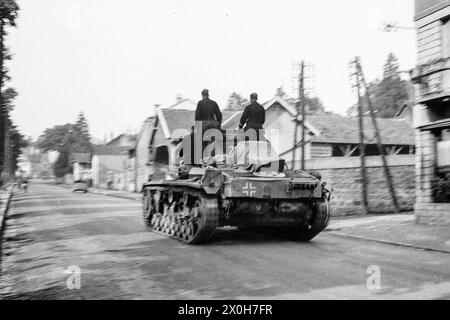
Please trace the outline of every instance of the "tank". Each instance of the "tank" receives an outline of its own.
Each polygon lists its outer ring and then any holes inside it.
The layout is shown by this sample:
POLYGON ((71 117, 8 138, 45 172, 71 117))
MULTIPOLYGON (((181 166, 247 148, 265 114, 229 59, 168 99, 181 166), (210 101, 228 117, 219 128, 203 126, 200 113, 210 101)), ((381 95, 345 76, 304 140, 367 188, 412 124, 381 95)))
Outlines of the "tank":
POLYGON ((153 153, 155 161, 151 165, 153 172, 142 188, 142 204, 143 218, 146 228, 150 231, 160 233, 187 244, 203 244, 209 241, 217 228, 228 226, 260 230, 271 230, 301 241, 310 241, 328 226, 330 215, 330 193, 319 173, 286 169, 285 160, 276 156, 268 141, 257 142, 253 141, 243 141, 233 146, 230 152, 212 156, 201 164, 194 166, 184 164, 180 153, 168 151, 168 146, 156 147, 153 153), (175 160, 168 154, 176 154, 175 160))

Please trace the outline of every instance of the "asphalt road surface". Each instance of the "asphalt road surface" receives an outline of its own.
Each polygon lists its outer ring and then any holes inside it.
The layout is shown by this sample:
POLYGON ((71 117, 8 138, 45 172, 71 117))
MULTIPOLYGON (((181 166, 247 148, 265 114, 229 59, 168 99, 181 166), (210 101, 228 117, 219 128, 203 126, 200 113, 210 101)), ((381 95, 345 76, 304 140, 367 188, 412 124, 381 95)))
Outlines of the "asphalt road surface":
POLYGON ((447 253, 420 250, 336 236, 325 232, 309 243, 299 243, 277 237, 229 229, 219 230, 207 246, 191 246, 145 231, 141 219, 140 204, 133 201, 92 194, 75 194, 64 188, 47 185, 31 185, 28 193, 15 195, 3 233, 1 254, 0 299, 230 299, 450 299, 450 257, 447 253))

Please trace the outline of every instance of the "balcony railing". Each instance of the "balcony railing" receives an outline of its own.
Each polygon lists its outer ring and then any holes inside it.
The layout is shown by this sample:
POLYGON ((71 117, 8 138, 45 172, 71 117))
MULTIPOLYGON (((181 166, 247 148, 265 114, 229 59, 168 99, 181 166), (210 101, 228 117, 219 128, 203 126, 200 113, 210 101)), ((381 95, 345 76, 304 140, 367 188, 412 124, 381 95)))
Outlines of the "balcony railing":
POLYGON ((419 86, 419 100, 426 100, 435 98, 437 96, 446 95, 446 94, 450 95, 450 58, 446 58, 444 59, 435 60, 425 64, 417 66, 413 71, 412 76, 413 81, 419 86))

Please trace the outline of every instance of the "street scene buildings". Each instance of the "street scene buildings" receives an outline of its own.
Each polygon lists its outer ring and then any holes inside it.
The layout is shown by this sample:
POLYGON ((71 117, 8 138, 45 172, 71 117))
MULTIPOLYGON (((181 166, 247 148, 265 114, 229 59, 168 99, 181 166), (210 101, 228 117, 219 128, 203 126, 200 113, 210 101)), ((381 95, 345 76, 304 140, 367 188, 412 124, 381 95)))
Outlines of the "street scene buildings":
POLYGON ((49 5, 45 10, 21 1, 0 1, 1 33, 11 41, 11 48, 0 53, 0 81, 0 171, 0 299, 450 299, 450 0, 381 1, 372 7, 354 0, 340 7, 331 0, 325 1, 330 9, 319 26, 315 17, 324 14, 322 6, 311 2, 275 4, 208 5, 193 1, 190 9, 179 1, 176 5, 137 3, 133 20, 124 17, 122 33, 106 13, 93 22, 94 12, 120 14, 120 6, 86 3, 71 7, 71 0, 49 5), (67 9, 71 8, 64 31, 51 38, 42 36, 55 28, 50 23, 35 31, 33 13, 49 21, 60 21, 51 14, 67 9), (47 58, 28 39, 45 41, 55 65, 39 81, 32 76, 47 58), (312 13, 303 19, 293 13, 300 11, 312 13), (17 50, 17 64, 8 50, 17 50), (118 37, 124 40, 123 46, 116 47, 118 37), (286 78, 292 78, 292 90, 286 78))

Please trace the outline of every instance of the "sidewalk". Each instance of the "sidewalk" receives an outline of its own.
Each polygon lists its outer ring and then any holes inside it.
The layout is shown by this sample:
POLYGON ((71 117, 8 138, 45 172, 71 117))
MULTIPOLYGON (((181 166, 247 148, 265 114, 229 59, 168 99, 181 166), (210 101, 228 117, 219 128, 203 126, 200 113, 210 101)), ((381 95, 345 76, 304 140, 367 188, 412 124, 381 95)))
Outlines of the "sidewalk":
POLYGON ((341 218, 332 219, 329 226, 325 232, 336 235, 364 240, 373 241, 395 245, 406 247, 450 253, 450 226, 432 226, 415 224, 415 214, 393 214, 391 215, 373 215, 365 217, 341 218))
POLYGON ((99 194, 103 195, 116 197, 121 198, 138 201, 140 202, 143 196, 139 193, 123 191, 113 190, 109 190, 98 188, 89 187, 88 191, 95 194, 99 194))
POLYGON ((9 190, 0 190, 0 230, 2 229, 5 215, 7 211, 12 194, 12 192, 9 188, 9 190))

